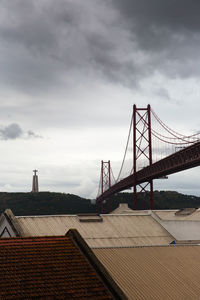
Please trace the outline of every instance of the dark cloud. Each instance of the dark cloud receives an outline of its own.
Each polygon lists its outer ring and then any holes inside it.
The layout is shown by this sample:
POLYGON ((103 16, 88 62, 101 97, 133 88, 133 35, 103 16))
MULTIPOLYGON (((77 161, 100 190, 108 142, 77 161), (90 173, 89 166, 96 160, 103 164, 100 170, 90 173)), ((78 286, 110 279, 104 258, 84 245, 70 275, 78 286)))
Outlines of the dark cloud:
POLYGON ((113 0, 113 6, 116 7, 121 15, 121 21, 131 34, 132 38, 137 44, 140 51, 146 54, 147 59, 146 64, 141 65, 139 69, 146 68, 148 77, 150 72, 158 71, 173 77, 184 77, 199 76, 199 58, 200 36, 199 30, 200 28, 200 20, 199 16, 200 10, 200 2, 196 0, 189 1, 185 0, 174 0, 164 1, 154 0, 150 1, 142 0, 116 0, 118 1, 113 0))
POLYGON ((34 133, 33 131, 29 130, 28 129, 27 134, 28 138, 42 138, 42 136, 34 133))
POLYGON ((23 131, 20 126, 16 123, 13 123, 7 126, 2 126, 0 129, 0 139, 5 140, 13 140, 21 138, 27 139, 25 138, 40 138, 42 137, 38 135, 33 132, 34 131, 29 130, 26 132, 23 131))
MULTIPOLYGON (((63 107, 67 108, 70 116, 64 119, 71 120, 76 118, 71 112, 71 108, 77 106, 77 102, 82 108, 91 105, 91 99, 81 99, 82 93, 81 88, 90 90, 93 83, 97 86, 101 84, 114 84, 127 86, 133 90, 142 90, 144 79, 153 77, 160 73, 172 78, 179 77, 183 78, 200 76, 200 62, 199 55, 200 39, 198 14, 200 5, 198 1, 189 1, 129 0, 84 0, 66 0, 54 1, 20 0, 8 1, 4 0, 1 2, 0 21, 0 88, 15 91, 26 95, 35 96, 25 106, 23 102, 20 108, 18 102, 13 109, 14 113, 18 110, 27 114, 31 111, 44 121, 45 116, 39 116, 38 109, 46 111, 53 107, 53 114, 60 107, 59 116, 60 120, 63 113, 63 107), (74 106, 70 90, 78 91, 80 86, 80 94, 75 96, 78 99, 74 106)), ((162 87, 158 87, 156 94, 169 102, 168 91, 162 87)), ((9 113, 12 108, 8 106, 9 113)), ((90 94, 90 98, 95 96, 90 94)))
POLYGON ((72 1, 62 0, 58 2, 52 1, 34 1, 16 0, 11 3, 4 0, 1 4, 0 20, 1 52, 0 65, 2 72, 0 75, 1 84, 7 84, 13 88, 25 91, 30 94, 55 89, 59 89, 67 84, 76 84, 85 77, 127 82, 131 80, 134 81, 137 73, 138 67, 135 59, 131 58, 134 47, 134 43, 128 38, 126 30, 118 23, 118 13, 110 4, 111 2, 92 0, 87 0, 83 2, 79 0, 72 1))
POLYGON ((33 94, 41 92, 51 93, 52 89, 59 90, 67 85, 77 84, 85 78, 89 78, 121 83, 125 85, 132 86, 146 76, 150 76, 155 72, 160 72, 175 77, 200 76, 199 58, 200 36, 199 32, 200 26, 200 1, 174 0, 165 1, 155 0, 150 1, 144 0, 117 0, 109 1, 87 0, 83 1, 77 0, 71 1, 67 0, 53 1, 19 0, 9 1, 3 0, 1 3, 0 22, 1 50, 0 67, 2 71, 0 75, 1 85, 6 84, 20 90, 33 94))
POLYGON ((14 123, 11 124, 1 129, 0 130, 0 135, 1 139, 6 140, 11 139, 15 139, 20 138, 23 134, 23 132, 21 128, 18 124, 14 123))
POLYGON ((113 5, 117 6, 124 17, 129 19, 128 21, 134 26, 138 27, 139 31, 139 24, 142 31, 146 28, 146 31, 153 30, 153 27, 158 28, 163 28, 182 31, 198 32, 200 28, 200 20, 199 16, 200 12, 200 2, 197 0, 171 0, 167 1, 153 0, 149 1, 145 0, 113 0, 113 5))
MULTIPOLYGON (((200 73, 200 61, 199 57, 200 37, 197 29, 199 20, 191 17, 193 7, 187 9, 186 4, 181 7, 179 1, 158 1, 151 1, 89 0, 62 0, 58 1, 16 0, 10 1, 2 0, 0 15, 0 90, 3 98, 12 93, 11 98, 0 105, 4 109, 0 109, 1 121, 4 116, 9 115, 9 123, 13 120, 28 120, 30 115, 35 118, 25 128, 31 128, 33 121, 38 126, 51 127, 67 126, 88 127, 105 124, 117 124, 125 110, 120 107, 119 116, 113 108, 114 101, 120 102, 119 98, 111 101, 112 94, 120 89, 122 85, 129 88, 132 92, 141 93, 145 90, 144 81, 153 78, 157 80, 156 75, 162 73, 170 78, 181 77, 198 77, 200 73), (112 85, 113 91, 108 95, 104 90, 112 85), (175 13, 174 2, 181 8, 175 13), (175 19, 171 14, 181 15, 175 19), (104 106, 106 110, 100 108, 104 106)), ((164 103, 175 103, 175 97, 168 87, 157 84, 148 90, 148 101, 156 97, 164 103)), ((199 4, 195 2, 197 12, 199 4)), ((133 94, 134 101, 138 101, 133 94)))

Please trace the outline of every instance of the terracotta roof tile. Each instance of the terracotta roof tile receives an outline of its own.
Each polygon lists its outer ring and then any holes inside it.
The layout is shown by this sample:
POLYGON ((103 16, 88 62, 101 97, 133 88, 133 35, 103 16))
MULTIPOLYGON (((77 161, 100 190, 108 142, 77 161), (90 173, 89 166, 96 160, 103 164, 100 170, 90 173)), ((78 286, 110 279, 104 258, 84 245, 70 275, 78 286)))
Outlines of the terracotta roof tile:
POLYGON ((1 268, 0 285, 0 299, 16 299, 29 298, 62 299, 113 299, 108 290, 99 277, 69 236, 63 237, 45 237, 0 239, 0 264, 1 268))

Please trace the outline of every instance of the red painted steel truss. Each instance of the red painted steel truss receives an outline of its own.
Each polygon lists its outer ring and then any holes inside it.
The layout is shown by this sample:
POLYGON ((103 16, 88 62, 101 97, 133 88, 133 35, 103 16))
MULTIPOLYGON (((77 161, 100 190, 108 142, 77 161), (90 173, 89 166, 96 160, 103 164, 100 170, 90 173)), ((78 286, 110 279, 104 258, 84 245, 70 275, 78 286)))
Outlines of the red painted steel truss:
MULTIPOLYGON (((110 161, 101 161, 101 194, 102 194, 111 187, 111 172, 110 161)), ((101 213, 103 213, 103 201, 101 201, 101 213)))
MULTIPOLYGON (((185 170, 191 168, 195 167, 200 166, 200 142, 198 142, 181 150, 155 163, 140 170, 136 172, 136 184, 141 184, 160 177, 165 176, 185 170)), ((96 199, 97 203, 101 202, 116 193, 124 190, 129 188, 133 186, 134 179, 133 174, 111 186, 108 190, 104 192, 96 199)))
POLYGON ((152 166, 152 154, 151 131, 151 109, 149 104, 146 108, 137 108, 135 104, 133 107, 133 198, 134 196, 133 202, 133 208, 136 209, 137 195, 137 185, 140 189, 139 193, 140 192, 148 192, 150 188, 150 194, 151 209, 153 209, 153 180, 151 179, 144 183, 146 184, 137 183, 137 178, 138 164, 139 160, 147 166, 152 166))

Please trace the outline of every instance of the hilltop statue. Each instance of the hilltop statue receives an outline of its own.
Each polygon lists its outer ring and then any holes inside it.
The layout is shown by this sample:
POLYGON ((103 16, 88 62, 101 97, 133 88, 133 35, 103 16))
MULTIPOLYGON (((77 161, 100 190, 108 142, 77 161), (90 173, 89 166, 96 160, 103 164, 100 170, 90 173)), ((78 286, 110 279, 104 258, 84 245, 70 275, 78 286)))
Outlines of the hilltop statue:
POLYGON ((32 192, 39 192, 38 181, 38 175, 37 174, 38 170, 33 170, 34 173, 33 178, 32 188, 32 192))

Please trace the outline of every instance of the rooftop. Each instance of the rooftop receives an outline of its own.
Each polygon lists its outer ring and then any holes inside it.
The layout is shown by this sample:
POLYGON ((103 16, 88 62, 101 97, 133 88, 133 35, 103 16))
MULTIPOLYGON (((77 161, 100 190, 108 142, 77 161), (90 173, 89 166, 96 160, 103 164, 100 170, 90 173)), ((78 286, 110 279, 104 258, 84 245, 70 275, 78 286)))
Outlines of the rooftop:
POLYGON ((196 208, 184 208, 186 209, 176 210, 159 210, 153 211, 157 217, 164 221, 200 221, 200 208, 194 209, 196 208))
POLYGON ((171 299, 175 300, 184 299, 199 299, 200 291, 200 267, 199 263, 200 257, 200 246, 159 246, 155 247, 144 247, 114 248, 94 249, 95 254, 104 265, 108 271, 124 292, 129 299, 171 299))
MULTIPOLYGON (((175 239, 147 212, 141 212, 133 214, 113 214, 97 216, 85 215, 80 216, 70 215, 38 216, 25 216, 15 217, 10 210, 6 210, 1 218, 1 223, 7 219, 19 236, 50 236, 63 235, 71 228, 76 228, 91 248, 108 247, 125 247, 143 245, 168 245, 175 239)), ((5 225, 0 227, 2 231, 9 226, 5 225)))
POLYGON ((90 250, 77 232, 71 229, 67 236, 47 237, 13 238, 0 239, 0 263, 1 267, 0 288, 0 299, 30 299, 34 298, 57 299, 126 299, 123 294, 121 298, 120 291, 98 260, 90 250))

